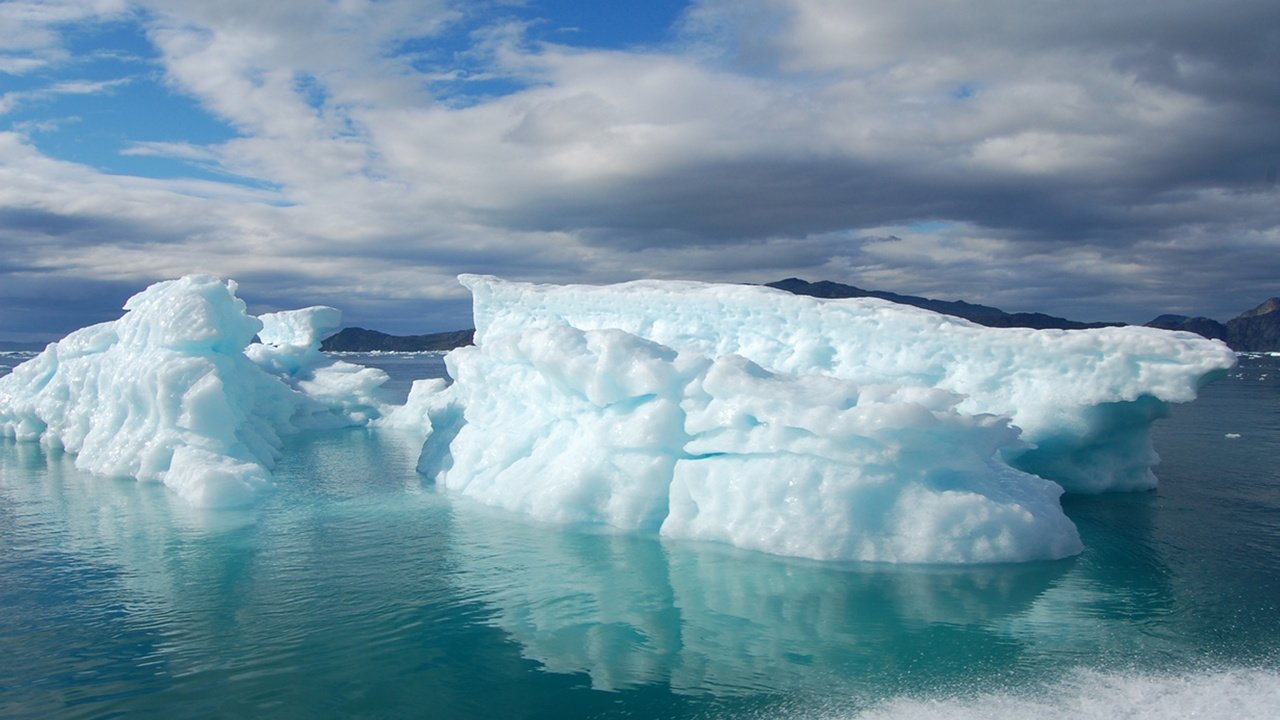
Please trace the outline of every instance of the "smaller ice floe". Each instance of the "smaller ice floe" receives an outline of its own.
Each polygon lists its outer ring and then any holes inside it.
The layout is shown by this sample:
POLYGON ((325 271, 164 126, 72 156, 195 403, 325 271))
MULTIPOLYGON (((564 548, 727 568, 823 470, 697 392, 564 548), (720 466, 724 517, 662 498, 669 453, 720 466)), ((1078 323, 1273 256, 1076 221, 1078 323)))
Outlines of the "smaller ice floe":
POLYGON ((287 382, 301 396, 291 422, 301 429, 319 429, 363 424, 382 415, 389 407, 382 386, 389 379, 384 371, 330 358, 320 350, 321 341, 341 328, 342 312, 332 307, 316 306, 298 310, 269 313, 257 316, 263 327, 258 336, 261 342, 246 347, 245 354, 263 369, 287 382))
POLYGON ((1225 438, 1230 439, 1237 439, 1241 437, 1240 433, 1229 432, 1225 434, 1225 438))
POLYGON ((447 387, 447 380, 438 378, 415 380, 412 384, 406 402, 402 405, 390 408, 385 415, 372 423, 378 427, 416 432, 424 436, 434 427, 439 427, 445 414, 449 413, 451 401, 443 392, 447 387), (434 424, 431 419, 433 415, 437 418, 434 424))
POLYGON ((248 314, 244 302, 235 296, 236 284, 209 276, 195 275, 155 284, 129 299, 121 319, 77 330, 0 379, 0 434, 24 441, 35 441, 76 454, 76 467, 103 475, 162 482, 196 507, 243 506, 270 483, 270 470, 278 458, 282 435, 306 427, 361 423, 379 411, 373 388, 386 377, 325 358, 318 350, 318 335, 341 319, 335 310, 326 307, 272 315, 264 322, 248 314), (271 344, 255 345, 250 357, 245 351, 257 333, 271 344))

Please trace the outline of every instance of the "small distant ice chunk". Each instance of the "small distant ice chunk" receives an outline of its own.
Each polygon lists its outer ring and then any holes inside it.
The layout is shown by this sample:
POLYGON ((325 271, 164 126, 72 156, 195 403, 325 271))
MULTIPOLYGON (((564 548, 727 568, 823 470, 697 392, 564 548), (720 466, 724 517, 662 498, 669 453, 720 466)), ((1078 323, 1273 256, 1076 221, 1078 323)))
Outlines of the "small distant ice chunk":
POLYGON ((443 391, 448 387, 446 381, 440 378, 416 379, 412 384, 406 402, 402 405, 392 407, 380 418, 373 423, 377 427, 425 432, 432 428, 431 414, 440 412, 444 409, 440 404, 446 397, 443 391))
POLYGON ((303 309, 261 314, 257 317, 263 326, 258 335, 261 342, 267 345, 279 347, 293 347, 318 350, 322 340, 341 329, 342 315, 338 309, 325 306, 314 306, 303 309))
POLYGON ((1241 437, 1240 433, 1230 432, 1225 434, 1225 438, 1232 439, 1237 439, 1241 437))
POLYGON ((384 371, 334 359, 320 352, 321 341, 341 328, 342 316, 340 311, 333 307, 315 306, 297 310, 268 313, 258 316, 264 328, 257 334, 261 342, 250 345, 244 350, 247 356, 266 371, 279 377, 300 394, 300 402, 291 421, 301 429, 320 429, 363 424, 380 417, 391 407, 382 387, 389 378, 384 371))

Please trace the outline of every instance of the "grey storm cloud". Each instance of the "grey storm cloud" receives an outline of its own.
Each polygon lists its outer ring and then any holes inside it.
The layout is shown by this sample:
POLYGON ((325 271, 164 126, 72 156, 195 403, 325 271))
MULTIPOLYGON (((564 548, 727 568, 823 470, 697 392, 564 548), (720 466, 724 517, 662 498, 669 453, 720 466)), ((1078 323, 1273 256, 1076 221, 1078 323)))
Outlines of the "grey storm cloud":
POLYGON ((1144 320, 1167 310, 1227 318, 1277 292, 1280 273, 1280 4, 1250 0, 1171 0, 1161 3, 979 1, 705 0, 690 3, 664 43, 628 48, 571 47, 534 39, 503 13, 464 4, 389 2, 351 9, 292 0, 268 4, 238 3, 222 13, 195 2, 147 2, 24 16, 22 57, 2 66, 35 78, 42 67, 63 69, 47 86, 80 81, 64 40, 78 22, 136 23, 156 54, 152 75, 110 79, 125 90, 157 82, 190 98, 235 135, 207 146, 143 136, 124 152, 181 163, 198 157, 202 170, 255 181, 256 185, 114 175, 41 153, 39 124, 0 126, 0 243, 13 276, 44 280, 12 287, 11 302, 39 309, 41 289, 77 282, 134 285, 198 270, 233 277, 266 307, 327 301, 370 324, 409 330, 464 319, 465 295, 453 279, 459 272, 487 272, 525 280, 603 282, 647 276, 754 282, 795 275, 1091 319, 1144 320))

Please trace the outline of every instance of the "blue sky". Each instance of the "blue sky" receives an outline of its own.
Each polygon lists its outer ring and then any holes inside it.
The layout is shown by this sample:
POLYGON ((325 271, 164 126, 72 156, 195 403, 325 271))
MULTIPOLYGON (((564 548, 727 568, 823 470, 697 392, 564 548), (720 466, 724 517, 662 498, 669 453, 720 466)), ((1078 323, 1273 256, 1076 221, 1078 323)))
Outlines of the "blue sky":
POLYGON ((49 157, 84 165, 107 174, 134 175, 159 178, 194 177, 223 181, 231 179, 199 163, 181 159, 138 153, 139 143, 180 142, 209 147, 236 137, 236 128, 205 110, 196 98, 166 84, 161 59, 147 38, 142 24, 129 17, 98 23, 88 23, 66 30, 66 49, 71 56, 66 62, 52 63, 35 72, 6 76, 5 91, 12 104, 6 118, 9 128, 19 130, 33 147, 49 157))
POLYGON ((1169 0, 1157 10, 1109 2, 762 0, 663 2, 315 0, 247 1, 7 0, 0 10, 0 340, 50 339, 87 323, 117 317, 124 299, 151 282, 197 271, 235 278, 254 312, 321 303, 342 307, 349 323, 408 334, 468 325, 468 298, 453 278, 464 271, 546 282, 609 282, 645 277, 757 283, 793 276, 1092 320, 1144 321, 1165 311, 1228 318, 1280 292, 1280 75, 1280 11, 1274 2, 1169 0))

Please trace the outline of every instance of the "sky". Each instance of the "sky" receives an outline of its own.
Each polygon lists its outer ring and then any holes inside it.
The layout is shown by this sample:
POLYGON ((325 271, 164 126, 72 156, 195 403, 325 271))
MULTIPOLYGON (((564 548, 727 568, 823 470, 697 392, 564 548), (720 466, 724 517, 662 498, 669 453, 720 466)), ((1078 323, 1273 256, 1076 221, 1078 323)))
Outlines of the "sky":
POLYGON ((326 303, 343 309, 347 323, 404 335, 468 327, 470 305, 455 275, 481 272, 526 281, 608 283, 648 277, 759 284, 792 276, 1087 320, 1144 322, 1166 311, 1226 320, 1280 292, 1280 4, 1272 0, 894 0, 644 0, 469 0, 0 0, 0 341, 41 341, 120 315, 123 301, 152 282, 198 272, 235 279, 252 313, 326 303))

